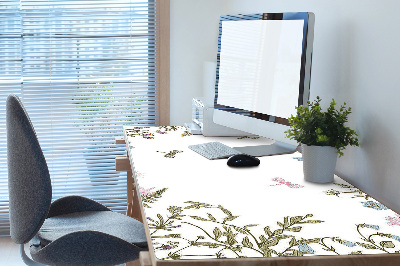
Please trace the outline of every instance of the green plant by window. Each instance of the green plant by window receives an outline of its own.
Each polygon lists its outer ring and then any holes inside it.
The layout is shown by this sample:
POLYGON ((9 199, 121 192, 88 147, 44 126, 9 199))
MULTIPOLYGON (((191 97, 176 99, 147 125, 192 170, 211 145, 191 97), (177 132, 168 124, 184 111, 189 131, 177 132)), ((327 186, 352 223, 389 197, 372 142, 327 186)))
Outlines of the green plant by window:
POLYGON ((343 154, 343 151, 347 145, 359 146, 357 135, 355 131, 346 126, 346 122, 348 121, 348 116, 351 112, 351 107, 346 108, 346 102, 341 106, 339 110, 334 109, 337 104, 333 98, 326 112, 323 112, 320 105, 321 100, 318 96, 317 99, 313 102, 308 101, 308 106, 302 106, 296 107, 297 113, 296 117, 292 115, 289 119, 290 129, 284 132, 288 138, 310 146, 331 146, 336 148, 340 158, 343 154))

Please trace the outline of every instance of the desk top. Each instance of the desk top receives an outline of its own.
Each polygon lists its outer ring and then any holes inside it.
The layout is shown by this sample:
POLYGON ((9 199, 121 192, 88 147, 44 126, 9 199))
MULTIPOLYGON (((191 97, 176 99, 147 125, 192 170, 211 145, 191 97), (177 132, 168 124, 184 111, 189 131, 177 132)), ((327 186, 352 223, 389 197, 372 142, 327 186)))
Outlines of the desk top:
POLYGON ((190 135, 183 127, 126 127, 124 131, 128 146, 130 159, 140 191, 155 256, 159 260, 295 256, 400 253, 400 216, 368 195, 336 176, 333 184, 316 184, 303 181, 302 158, 300 153, 267 157, 262 157, 260 166, 251 168, 231 168, 226 165, 226 160, 209 160, 188 149, 188 145, 215 141, 219 141, 229 146, 242 146, 262 144, 269 141, 263 138, 207 137, 190 135))

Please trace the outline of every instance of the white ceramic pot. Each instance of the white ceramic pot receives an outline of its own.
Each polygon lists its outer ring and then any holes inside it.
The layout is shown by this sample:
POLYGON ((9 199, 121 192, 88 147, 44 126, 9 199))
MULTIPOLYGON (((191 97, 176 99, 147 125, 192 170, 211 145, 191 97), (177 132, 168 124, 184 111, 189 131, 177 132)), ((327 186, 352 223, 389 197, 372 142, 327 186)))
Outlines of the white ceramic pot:
POLYGON ((334 178, 334 173, 338 156, 336 148, 329 146, 309 146, 302 143, 303 167, 304 177, 306 181, 318 183, 332 183, 334 178))

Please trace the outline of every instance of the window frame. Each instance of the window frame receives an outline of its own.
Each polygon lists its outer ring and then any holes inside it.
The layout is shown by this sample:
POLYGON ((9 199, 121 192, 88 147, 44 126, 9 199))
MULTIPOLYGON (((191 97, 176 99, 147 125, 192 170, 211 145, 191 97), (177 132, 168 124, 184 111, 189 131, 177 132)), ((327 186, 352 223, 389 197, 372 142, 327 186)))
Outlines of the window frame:
POLYGON ((159 53, 158 64, 158 85, 157 89, 158 93, 158 105, 159 125, 164 126, 170 125, 170 0, 156 0, 156 6, 158 9, 156 13, 159 21, 159 31, 157 35, 158 41, 158 49, 159 53))

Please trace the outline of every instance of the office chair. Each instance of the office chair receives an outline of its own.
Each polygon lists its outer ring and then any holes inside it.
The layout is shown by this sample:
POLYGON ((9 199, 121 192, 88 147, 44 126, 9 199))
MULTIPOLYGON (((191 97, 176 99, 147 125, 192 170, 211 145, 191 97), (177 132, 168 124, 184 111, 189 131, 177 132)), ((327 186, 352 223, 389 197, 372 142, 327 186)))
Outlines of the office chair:
POLYGON ((90 199, 78 196, 68 196, 57 200, 51 203, 52 195, 52 188, 48 168, 34 129, 28 115, 19 98, 14 95, 10 95, 7 100, 6 110, 7 114, 7 141, 9 196, 10 232, 12 240, 20 246, 22 258, 27 265, 114 265, 138 259, 140 251, 147 250, 147 245, 144 227, 142 223, 134 219, 112 211, 106 207, 90 199), (25 254, 24 244, 30 241, 30 252, 34 262, 25 254))

